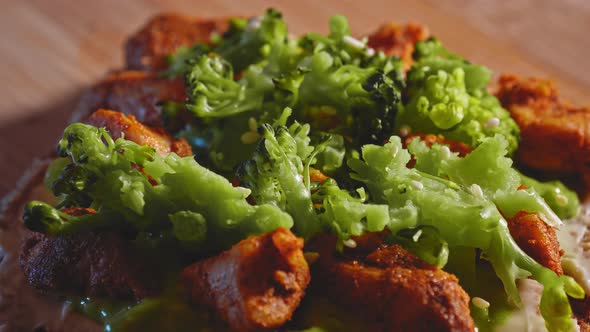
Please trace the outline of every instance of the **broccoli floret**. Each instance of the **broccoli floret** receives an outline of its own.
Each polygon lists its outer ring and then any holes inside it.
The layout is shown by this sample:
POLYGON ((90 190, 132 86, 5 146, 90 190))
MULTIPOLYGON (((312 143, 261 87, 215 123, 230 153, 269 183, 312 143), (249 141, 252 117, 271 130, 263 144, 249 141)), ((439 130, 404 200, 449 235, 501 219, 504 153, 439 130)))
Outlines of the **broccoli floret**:
POLYGON ((309 167, 315 164, 317 155, 323 151, 329 143, 329 137, 315 147, 310 145, 309 125, 295 122, 289 126, 285 125, 291 112, 288 108, 274 125, 263 124, 260 129, 262 137, 252 158, 241 165, 237 172, 242 185, 252 190, 252 196, 255 202, 277 206, 291 214, 295 222, 294 231, 297 235, 308 238, 324 228, 339 236, 339 248, 342 248, 342 243, 354 235, 361 235, 366 231, 379 231, 384 229, 390 221, 387 206, 370 204, 365 203, 366 197, 354 197, 345 190, 339 188, 333 180, 328 181, 313 190, 309 174, 309 167), (322 206, 319 210, 314 208, 314 204, 322 206))
POLYGON ((486 86, 490 79, 490 71, 485 67, 471 64, 465 60, 451 53, 442 46, 438 40, 432 39, 427 41, 417 43, 415 57, 416 62, 407 75, 407 88, 404 93, 405 97, 404 107, 398 114, 396 121, 396 129, 400 132, 402 127, 410 128, 412 132, 440 134, 449 139, 463 142, 475 147, 481 143, 484 138, 499 134, 504 135, 509 144, 508 150, 510 154, 516 150, 519 140, 519 128, 506 110, 502 108, 498 100, 486 91, 486 86))
MULTIPOLYGON (((192 62, 186 75, 186 80, 189 98, 185 107, 200 120, 201 126, 195 125, 190 132, 189 142, 206 141, 210 159, 217 170, 229 171, 248 153, 253 151, 252 139, 257 135, 245 124, 251 121, 258 123, 273 123, 285 107, 294 108, 294 119, 310 123, 314 129, 340 135, 347 138, 347 142, 355 142, 346 148, 360 149, 363 143, 381 143, 392 134, 403 85, 403 81, 400 73, 401 63, 397 58, 388 57, 380 52, 371 55, 365 43, 351 38, 346 18, 335 16, 330 21, 331 33, 327 36, 309 34, 300 39, 288 38, 269 38, 264 56, 259 57, 242 70, 239 79, 235 80, 232 59, 227 60, 223 52, 214 46, 211 51, 220 55, 202 55, 192 62)), ((264 30, 265 25, 274 26, 267 14, 258 28, 264 30)), ((173 116, 177 108, 171 108, 167 115, 173 116)))
POLYGON ((247 74, 241 81, 234 81, 232 68, 230 64, 223 59, 216 56, 211 56, 203 55, 199 59, 192 67, 186 78, 187 86, 189 94, 189 98, 186 105, 187 109, 200 118, 216 118, 229 116, 255 109, 260 108, 262 104, 265 92, 272 89, 272 82, 261 80, 254 80, 247 74))
POLYGON ((168 67, 165 71, 161 73, 162 76, 167 78, 184 77, 189 70, 195 59, 199 59, 203 55, 207 54, 211 51, 211 47, 204 43, 198 43, 191 47, 181 47, 177 49, 175 53, 166 57, 166 61, 168 62, 168 67))
POLYGON ((268 9, 262 17, 255 17, 249 20, 237 19, 232 21, 229 29, 224 35, 220 43, 214 48, 214 52, 218 54, 228 61, 233 67, 236 72, 240 73, 250 65, 258 62, 268 55, 271 46, 276 43, 283 43, 288 36, 287 25, 283 20, 281 13, 273 9, 268 9))
POLYGON ((52 170, 54 180, 52 188, 62 188, 54 193, 63 201, 58 206, 76 206, 83 201, 97 212, 78 216, 70 216, 47 204, 33 201, 25 207, 24 222, 29 229, 53 235, 65 234, 89 229, 110 228, 133 230, 139 234, 146 233, 174 239, 185 249, 198 254, 224 249, 250 235, 264 233, 280 227, 290 228, 293 222, 291 217, 277 207, 267 204, 251 205, 245 200, 251 191, 242 187, 235 187, 223 177, 201 166, 191 157, 180 158, 173 153, 164 158, 157 154, 154 149, 120 138, 114 141, 105 130, 78 123, 69 126, 65 131, 58 150, 61 157, 67 158, 71 161, 64 165, 63 159, 58 159, 58 163, 52 170), (82 191, 85 196, 83 200, 76 198, 82 191))
POLYGON ((294 231, 299 235, 306 237, 313 235, 320 229, 318 219, 313 208, 309 178, 309 166, 313 159, 314 147, 309 146, 310 140, 308 136, 310 129, 309 125, 302 125, 296 122, 286 128, 286 119, 292 110, 287 109, 285 114, 274 128, 269 124, 262 124, 259 130, 262 138, 258 143, 256 151, 252 159, 242 164, 238 170, 241 183, 252 190, 252 196, 257 204, 271 204, 279 207, 292 215, 295 223, 294 231))

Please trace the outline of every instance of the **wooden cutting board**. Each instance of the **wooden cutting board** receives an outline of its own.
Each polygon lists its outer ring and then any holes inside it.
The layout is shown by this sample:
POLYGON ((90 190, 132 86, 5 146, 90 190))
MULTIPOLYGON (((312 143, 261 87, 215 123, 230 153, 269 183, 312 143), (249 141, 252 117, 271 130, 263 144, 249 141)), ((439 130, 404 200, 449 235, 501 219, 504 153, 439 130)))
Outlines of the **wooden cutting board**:
POLYGON ((414 21, 424 23, 451 49, 477 63, 485 64, 498 73, 509 72, 554 78, 565 95, 579 104, 590 103, 590 49, 590 0, 523 0, 501 1, 475 0, 355 1, 329 0, 264 1, 142 0, 69 1, 65 0, 0 0, 0 137, 0 198, 10 189, 33 158, 51 150, 81 92, 90 84, 101 78, 107 70, 122 67, 122 46, 126 37, 135 31, 152 15, 161 11, 179 11, 187 14, 203 16, 257 15, 270 5, 283 11, 293 33, 297 34, 312 30, 326 32, 328 18, 335 13, 347 15, 354 32, 359 35, 372 31, 380 23, 393 20, 399 22, 414 21))

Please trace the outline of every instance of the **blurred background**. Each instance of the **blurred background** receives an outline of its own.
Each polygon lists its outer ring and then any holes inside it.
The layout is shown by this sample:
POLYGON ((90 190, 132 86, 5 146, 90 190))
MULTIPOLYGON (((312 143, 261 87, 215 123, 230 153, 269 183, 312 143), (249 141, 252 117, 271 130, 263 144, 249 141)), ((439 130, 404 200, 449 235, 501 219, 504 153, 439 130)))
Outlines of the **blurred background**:
POLYGON ((292 32, 298 34, 313 30, 326 32, 328 18, 335 13, 346 15, 355 34, 361 36, 375 30, 379 24, 389 21, 423 23, 449 48, 474 62, 488 65, 496 74, 508 72, 554 79, 565 97, 577 104, 590 105, 590 0, 514 0, 508 1, 470 0, 414 0, 410 1, 378 0, 347 1, 339 0, 254 1, 154 0, 83 0, 0 0, 0 140, 0 198, 9 191, 34 158, 51 151, 82 91, 110 70, 121 67, 123 62, 123 44, 128 35, 134 32, 151 16, 162 11, 177 11, 187 15, 206 16, 257 15, 270 6, 283 11, 292 32))

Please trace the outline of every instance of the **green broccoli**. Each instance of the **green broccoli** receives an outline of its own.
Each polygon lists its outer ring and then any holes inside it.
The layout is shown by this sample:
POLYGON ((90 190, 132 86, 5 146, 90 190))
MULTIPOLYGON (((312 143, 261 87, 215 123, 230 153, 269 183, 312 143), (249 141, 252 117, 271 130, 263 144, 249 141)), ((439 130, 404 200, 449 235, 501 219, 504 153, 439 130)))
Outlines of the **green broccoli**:
POLYGON ((366 231, 381 231, 388 225, 389 219, 387 205, 366 204, 366 197, 355 198, 331 180, 313 189, 310 182, 309 167, 315 164, 317 155, 328 146, 330 138, 326 138, 323 142, 314 147, 310 145, 309 125, 295 122, 289 126, 285 125, 292 110, 286 109, 274 125, 263 124, 260 129, 262 137, 252 158, 239 166, 238 172, 240 183, 252 191, 252 197, 257 204, 271 204, 291 213, 295 224, 293 230, 297 235, 308 238, 325 229, 338 235, 339 239, 338 246, 342 248, 342 243, 354 235, 361 235, 366 231), (322 206, 320 210, 314 209, 314 204, 322 206))
POLYGON ((485 67, 472 64, 445 49, 437 39, 431 39, 416 44, 415 63, 407 75, 407 85, 404 106, 400 111, 396 120, 396 132, 401 132, 403 127, 416 133, 441 134, 449 139, 463 142, 475 147, 481 143, 484 138, 500 134, 506 137, 509 144, 508 149, 511 154, 517 149, 519 139, 519 128, 506 110, 502 108, 498 100, 486 91, 486 86, 490 79, 490 71, 485 67))
POLYGON ((97 212, 80 216, 70 216, 45 203, 34 201, 26 205, 24 217, 25 225, 32 230, 55 235, 102 228, 131 229, 138 233, 158 234, 176 239, 182 247, 194 253, 203 253, 224 249, 250 235, 264 233, 280 227, 290 228, 293 223, 292 218, 277 207, 267 204, 251 205, 245 200, 251 191, 242 187, 235 187, 226 179, 201 166, 191 157, 180 158, 173 153, 164 158, 157 154, 154 149, 121 138, 114 141, 105 130, 78 123, 68 126, 59 145, 59 155, 70 160, 65 166, 61 158, 51 170, 54 188, 66 188, 53 193, 63 202, 57 206, 77 206, 81 202, 87 202, 84 206, 93 208, 97 212), (82 191, 85 196, 83 200, 77 199, 82 191))

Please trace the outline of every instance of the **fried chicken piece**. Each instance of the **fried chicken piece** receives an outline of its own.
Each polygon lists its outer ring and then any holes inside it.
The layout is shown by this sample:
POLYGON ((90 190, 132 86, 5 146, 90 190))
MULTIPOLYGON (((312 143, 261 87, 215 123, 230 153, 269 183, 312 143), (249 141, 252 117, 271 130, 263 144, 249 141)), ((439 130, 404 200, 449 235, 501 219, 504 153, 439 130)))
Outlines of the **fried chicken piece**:
POLYGON ((140 122, 153 127, 162 127, 163 123, 159 104, 164 101, 183 103, 186 98, 186 91, 182 80, 172 80, 161 78, 154 74, 137 71, 124 71, 113 73, 90 89, 83 95, 74 113, 72 122, 78 122, 82 121, 99 108, 111 109, 119 111, 125 114, 132 115, 140 122))
MULTIPOLYGON (((55 237, 39 233, 28 232, 21 246, 20 264, 29 283, 37 289, 46 292, 56 292, 63 294, 82 296, 104 296, 119 299, 138 299, 157 294, 161 286, 163 277, 158 264, 154 263, 153 257, 144 256, 129 244, 118 232, 89 232, 55 237)), ((64 211, 74 215, 78 215, 93 212, 86 209, 69 209, 64 211)))
POLYGON ((168 65, 166 60, 166 56, 174 53, 179 47, 186 46, 191 46, 198 42, 210 43, 210 39, 211 33, 215 32, 220 33, 224 32, 228 26, 228 18, 219 18, 213 19, 184 16, 176 13, 164 13, 151 18, 141 29, 127 40, 125 47, 125 57, 127 68, 136 70, 157 71, 165 69, 168 65))
POLYGON ((508 225, 511 235, 517 243, 521 249, 538 262, 544 266, 552 270, 559 275, 563 274, 563 270, 561 266, 561 253, 557 236, 555 230, 544 222, 538 214, 519 211, 511 218, 507 219, 508 225))
POLYGON ((583 299, 576 299, 570 298, 570 302, 574 315, 576 318, 581 332, 590 332, 590 297, 587 296, 583 299))
POLYGON ((557 90, 551 81, 536 79, 537 78, 522 79, 514 75, 502 75, 499 81, 499 88, 496 95, 504 107, 509 111, 521 130, 521 139, 516 156, 517 160, 524 165, 534 169, 559 174, 567 174, 584 175, 586 182, 590 184, 590 142, 590 108, 573 106, 561 100, 557 90))
POLYGON ((369 35, 368 40, 368 46, 381 51, 390 56, 393 55, 400 57, 404 65, 404 71, 407 71, 411 66, 413 62, 412 55, 414 51, 414 43, 425 40, 431 36, 426 26, 416 23, 410 23, 401 25, 391 22, 386 24, 381 25, 378 30, 369 35))
POLYGON ((422 261, 398 245, 392 245, 379 248, 362 259, 339 259, 334 257, 333 253, 322 251, 317 265, 317 288, 326 293, 326 295, 351 310, 360 314, 365 320, 377 323, 380 331, 474 331, 474 323, 470 315, 468 295, 459 285, 456 277, 422 261))
POLYGON ((163 130, 159 128, 151 128, 138 122, 133 115, 125 115, 119 112, 104 109, 100 109, 95 112, 85 122, 97 127, 105 127, 114 140, 124 135, 125 138, 141 145, 146 145, 154 148, 159 154, 164 155, 174 152, 180 156, 188 156, 192 155, 192 150, 187 141, 183 138, 175 140, 163 130))
POLYGON ((295 237, 289 230, 280 228, 272 232, 257 236, 252 236, 240 242, 221 254, 196 263, 184 269, 182 276, 185 284, 190 291, 192 301, 211 310, 234 331, 257 331, 278 328, 290 319, 298 306, 310 281, 310 271, 303 255, 303 240, 295 237))

